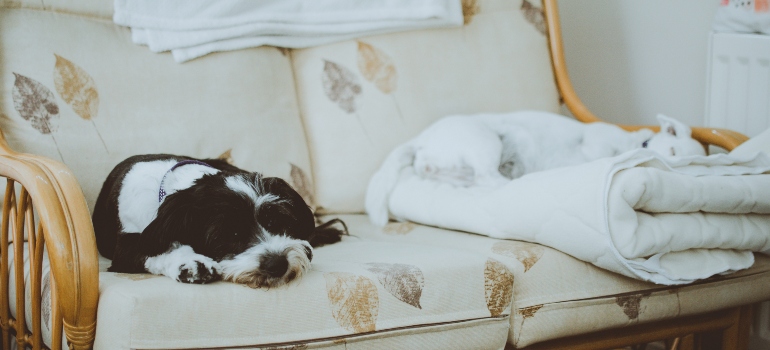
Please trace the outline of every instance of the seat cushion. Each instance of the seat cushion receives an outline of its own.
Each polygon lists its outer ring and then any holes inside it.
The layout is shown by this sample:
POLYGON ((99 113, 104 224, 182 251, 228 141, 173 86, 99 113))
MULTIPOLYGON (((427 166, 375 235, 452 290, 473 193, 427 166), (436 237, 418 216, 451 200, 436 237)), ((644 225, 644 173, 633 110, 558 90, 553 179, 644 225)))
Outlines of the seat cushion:
POLYGON ((542 15, 536 1, 480 0, 465 2, 466 25, 458 28, 415 31, 375 36, 323 46, 293 51, 292 56, 301 111, 311 149, 317 203, 329 213, 363 212, 364 195, 368 181, 390 150, 414 136, 438 118, 448 115, 488 112, 507 112, 523 109, 532 109, 559 112, 559 100, 552 69, 542 15))
POLYGON ((403 341, 400 336, 413 336, 424 340, 464 324, 481 332, 477 335, 460 332, 451 336, 457 344, 453 348, 502 348, 507 337, 512 275, 501 262, 458 249, 365 240, 347 236, 342 243, 320 248, 315 251, 311 272, 288 286, 271 289, 254 289, 227 282, 199 285, 183 284, 162 276, 101 272, 100 277, 100 296, 95 347, 104 349, 232 347, 239 346, 273 346, 277 344, 312 344, 320 347, 328 341, 357 343, 361 336, 403 341))
POLYGON ((98 17, 109 11, 110 1, 86 2, 55 1, 44 9, 36 9, 30 0, 18 6, 0 7, 0 54, 2 58, 2 73, 0 77, 0 127, 11 147, 17 151, 41 155, 64 162, 75 174, 91 209, 106 176, 116 164, 129 156, 147 153, 171 153, 203 158, 226 157, 242 168, 294 181, 309 190, 310 159, 297 103, 290 59, 286 53, 275 48, 267 47, 213 54, 185 64, 175 63, 170 54, 155 54, 131 42, 130 29, 114 25, 111 20, 98 17))
POLYGON ((463 250, 486 256, 506 265, 514 276, 513 304, 509 342, 520 348, 546 340, 682 316, 697 314, 770 299, 770 257, 757 253, 754 267, 732 274, 714 277, 694 284, 679 286, 658 285, 633 279, 601 269, 546 246, 519 241, 499 240, 483 236, 408 223, 391 223, 383 228, 373 226, 365 215, 342 215, 342 219, 349 225, 350 231, 362 239, 403 244, 411 244, 463 250))

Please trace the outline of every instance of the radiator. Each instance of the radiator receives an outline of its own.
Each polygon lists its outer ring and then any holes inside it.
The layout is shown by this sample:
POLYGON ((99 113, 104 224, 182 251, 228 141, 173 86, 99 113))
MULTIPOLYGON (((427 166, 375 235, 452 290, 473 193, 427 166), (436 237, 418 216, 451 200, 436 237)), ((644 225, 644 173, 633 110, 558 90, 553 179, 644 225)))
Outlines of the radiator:
MULTIPOLYGON (((727 33, 712 33, 709 42, 709 48, 705 118, 705 125, 735 130, 752 137, 770 128, 770 35, 727 33)), ((756 308, 750 343, 752 350, 770 350, 770 302, 765 302, 756 308)))
POLYGON ((770 36, 766 35, 728 33, 711 33, 710 42, 705 117, 705 124, 709 126, 731 129, 750 136, 755 136, 770 127, 770 36))

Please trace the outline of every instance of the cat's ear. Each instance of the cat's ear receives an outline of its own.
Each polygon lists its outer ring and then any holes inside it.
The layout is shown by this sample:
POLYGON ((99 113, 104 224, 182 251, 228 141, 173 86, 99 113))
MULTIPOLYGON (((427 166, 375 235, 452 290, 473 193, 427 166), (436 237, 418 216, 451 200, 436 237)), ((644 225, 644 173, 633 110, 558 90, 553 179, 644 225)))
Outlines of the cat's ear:
POLYGON ((661 127, 661 131, 669 134, 678 138, 691 138, 691 131, 690 127, 679 121, 675 119, 666 116, 662 114, 658 114, 657 118, 661 127))

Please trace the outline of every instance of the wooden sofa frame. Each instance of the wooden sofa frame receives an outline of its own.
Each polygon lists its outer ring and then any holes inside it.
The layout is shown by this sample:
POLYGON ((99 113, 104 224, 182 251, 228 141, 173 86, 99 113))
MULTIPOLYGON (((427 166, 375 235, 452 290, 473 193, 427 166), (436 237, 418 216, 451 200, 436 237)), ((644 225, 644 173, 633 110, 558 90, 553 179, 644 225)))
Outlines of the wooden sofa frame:
MULTIPOLYGON (((7 178, 0 229, 0 327, 2 331, 2 349, 10 349, 10 335, 16 336, 18 348, 44 349, 41 330, 41 282, 44 247, 49 255, 51 269, 52 349, 62 349, 62 331, 72 349, 91 349, 95 337, 99 284, 98 254, 89 211, 81 189, 76 179, 66 166, 56 161, 39 156, 15 152, 7 144, 0 130, 0 176, 7 178), (23 244, 8 245, 10 241, 21 242, 26 237, 31 275, 32 329, 26 328, 24 283, 16 283, 16 300, 9 300, 9 278, 12 273, 16 281, 24 281, 23 244), (10 271, 9 250, 14 249, 14 270, 10 271), (18 313, 15 319, 10 314, 10 303, 15 303, 18 313)), ((746 349, 751 318, 751 306, 742 306, 703 315, 683 317, 551 341, 531 346, 530 349, 550 349, 559 348, 582 349, 612 348, 663 339, 676 339, 673 345, 682 348, 698 348, 699 338, 693 334, 708 332, 720 332, 724 349, 746 349)), ((578 98, 570 82, 565 62, 556 0, 543 0, 543 9, 548 28, 550 52, 556 81, 562 101, 578 120, 585 122, 600 121, 578 98)), ((705 144, 715 145, 730 150, 747 140, 746 136, 727 130, 707 128, 693 128, 693 137, 705 144)), ((622 126, 630 131, 646 126, 622 126)))

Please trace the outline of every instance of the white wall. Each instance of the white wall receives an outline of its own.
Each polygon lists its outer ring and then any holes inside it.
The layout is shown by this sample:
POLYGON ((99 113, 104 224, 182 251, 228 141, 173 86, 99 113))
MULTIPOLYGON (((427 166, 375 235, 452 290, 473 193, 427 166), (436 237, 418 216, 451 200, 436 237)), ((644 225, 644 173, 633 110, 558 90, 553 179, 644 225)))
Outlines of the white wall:
POLYGON ((656 124, 655 115, 661 112, 691 125, 703 125, 705 97, 708 36, 719 0, 560 0, 559 4, 567 63, 573 85, 586 106, 601 118, 612 122, 628 124, 656 124))

